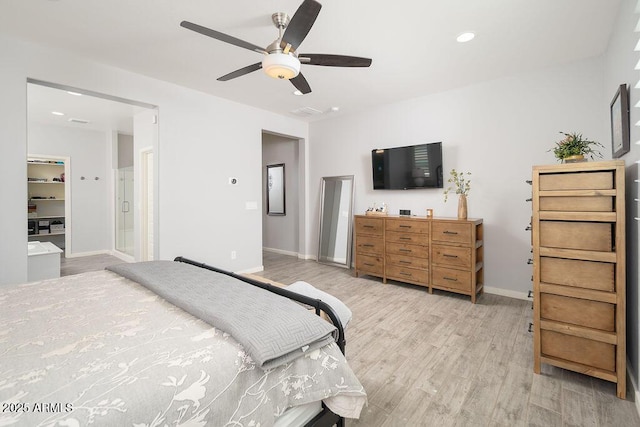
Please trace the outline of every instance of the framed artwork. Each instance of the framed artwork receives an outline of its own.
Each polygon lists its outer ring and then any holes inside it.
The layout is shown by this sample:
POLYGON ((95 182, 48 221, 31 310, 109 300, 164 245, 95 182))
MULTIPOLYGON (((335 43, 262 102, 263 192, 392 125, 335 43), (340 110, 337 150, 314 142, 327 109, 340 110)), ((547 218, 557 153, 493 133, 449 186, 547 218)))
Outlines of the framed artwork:
POLYGON ((285 176, 284 174, 285 168, 284 164, 267 165, 267 215, 279 215, 283 216, 286 215, 285 206, 285 176))
POLYGON ((630 151, 630 135, 629 112, 629 96, 626 83, 619 86, 619 87, 610 105, 611 125, 612 151, 613 158, 618 158, 630 151))

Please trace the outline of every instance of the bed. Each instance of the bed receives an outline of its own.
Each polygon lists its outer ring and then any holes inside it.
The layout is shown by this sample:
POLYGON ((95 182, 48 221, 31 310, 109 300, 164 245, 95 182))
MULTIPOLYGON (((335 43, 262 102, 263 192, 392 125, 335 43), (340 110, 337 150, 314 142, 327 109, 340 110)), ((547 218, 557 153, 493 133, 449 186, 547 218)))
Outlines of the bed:
POLYGON ((344 329, 335 309, 323 301, 179 257, 174 261, 122 264, 107 270, 0 288, 0 425, 61 426, 101 425, 162 426, 166 425, 255 427, 296 425, 315 426, 344 425, 344 418, 358 418, 367 394, 344 358, 344 329), (250 307, 238 314, 237 303, 250 307), (331 324, 319 317, 322 312, 331 320, 331 324), (311 343, 302 335, 315 335, 311 343), (232 313, 226 319, 225 307, 232 313))

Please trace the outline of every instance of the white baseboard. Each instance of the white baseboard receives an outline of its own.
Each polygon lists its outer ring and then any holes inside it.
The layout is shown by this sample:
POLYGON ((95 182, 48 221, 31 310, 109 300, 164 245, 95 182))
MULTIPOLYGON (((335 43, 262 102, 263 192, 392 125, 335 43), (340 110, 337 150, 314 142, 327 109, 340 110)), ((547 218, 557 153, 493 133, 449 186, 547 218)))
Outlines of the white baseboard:
POLYGON ((280 249, 263 247, 263 251, 268 252, 270 252, 285 255, 299 257, 300 254, 296 252, 283 250, 280 249))
POLYGON ((500 288, 493 287, 489 287, 485 286, 483 290, 487 293, 523 300, 531 301, 531 298, 529 298, 527 293, 523 293, 518 291, 508 290, 500 288))
POLYGON ((118 258, 126 262, 132 263, 135 262, 135 258, 118 251, 109 251, 108 253, 113 256, 118 258))
POLYGON ((100 255, 104 255, 104 254, 108 255, 112 255, 111 251, 107 250, 101 250, 97 251, 93 251, 77 253, 75 253, 69 254, 64 256, 67 258, 76 258, 89 256, 100 255))
POLYGON ((261 265, 261 266, 238 271, 236 271, 233 273, 240 274, 251 274, 259 272, 264 271, 264 266, 261 265))

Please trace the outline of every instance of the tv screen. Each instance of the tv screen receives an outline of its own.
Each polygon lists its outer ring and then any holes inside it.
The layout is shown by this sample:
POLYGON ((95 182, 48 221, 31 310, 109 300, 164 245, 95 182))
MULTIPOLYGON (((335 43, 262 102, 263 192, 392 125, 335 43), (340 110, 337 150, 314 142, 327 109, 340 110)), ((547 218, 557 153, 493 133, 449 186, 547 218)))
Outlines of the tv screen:
POLYGON ((442 153, 442 142, 437 142, 417 145, 384 149, 372 149, 373 189, 406 189, 429 188, 443 188, 442 153))

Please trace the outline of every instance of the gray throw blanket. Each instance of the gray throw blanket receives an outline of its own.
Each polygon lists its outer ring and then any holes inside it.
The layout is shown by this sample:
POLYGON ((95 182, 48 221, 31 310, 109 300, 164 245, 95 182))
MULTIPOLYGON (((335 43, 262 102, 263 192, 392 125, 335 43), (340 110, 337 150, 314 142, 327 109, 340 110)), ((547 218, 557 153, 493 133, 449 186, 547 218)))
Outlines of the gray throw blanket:
POLYGON ((145 262, 110 266, 106 268, 146 287, 173 304, 219 329, 231 334, 247 351, 258 365, 265 369, 272 368, 291 361, 307 352, 321 347, 333 341, 332 336, 335 327, 295 302, 229 276, 191 265, 172 261, 151 261, 145 262))

